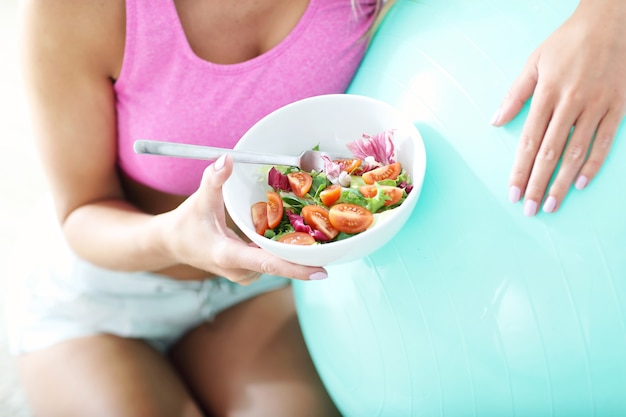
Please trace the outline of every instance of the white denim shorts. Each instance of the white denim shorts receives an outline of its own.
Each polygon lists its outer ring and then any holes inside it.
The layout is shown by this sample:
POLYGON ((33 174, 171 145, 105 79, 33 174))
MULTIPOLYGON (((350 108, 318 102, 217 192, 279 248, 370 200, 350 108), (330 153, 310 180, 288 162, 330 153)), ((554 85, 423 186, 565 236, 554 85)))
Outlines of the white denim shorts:
POLYGON ((105 333, 144 340, 161 351, 165 351, 187 331, 206 321, 210 321, 217 313, 254 296, 286 286, 290 280, 281 277, 263 276, 257 281, 247 286, 238 285, 224 278, 217 278, 200 281, 177 281, 161 275, 147 272, 120 272, 100 268, 77 257, 64 242, 60 231, 48 209, 44 219, 39 215, 30 236, 23 240, 15 255, 5 303, 6 329, 10 352, 16 354, 43 349, 69 339, 105 333))

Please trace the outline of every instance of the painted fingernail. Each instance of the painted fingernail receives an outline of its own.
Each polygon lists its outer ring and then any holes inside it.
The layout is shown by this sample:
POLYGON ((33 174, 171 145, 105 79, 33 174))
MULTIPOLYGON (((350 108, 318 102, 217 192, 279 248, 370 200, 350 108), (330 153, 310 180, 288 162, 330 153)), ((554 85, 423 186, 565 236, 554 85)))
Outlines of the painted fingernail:
POLYGON ((221 155, 214 163, 213 165, 214 169, 216 172, 221 170, 222 169, 223 169, 225 162, 225 155, 221 155))
POLYGON ((575 184, 575 188, 579 190, 585 189, 584 188, 587 186, 588 182, 588 178, 586 176, 582 175, 580 175, 576 180, 575 184))
POLYGON ((328 276, 326 272, 319 271, 311 274, 309 277, 310 280, 322 280, 328 278, 328 276))
POLYGON ((537 204, 535 201, 531 200, 527 200, 524 204, 524 215, 530 217, 535 215, 537 211, 537 204))
POLYGON ((521 191, 519 187, 515 186, 511 186, 509 190, 509 199, 511 203, 516 203, 520 200, 521 196, 521 191))
POLYGON ((501 113, 501 109, 498 109, 493 115, 490 122, 491 125, 497 125, 495 124, 499 121, 501 113))
POLYGON ((548 213, 552 213, 555 209, 557 204, 556 198, 552 197, 554 196, 549 196, 546 200, 543 206, 543 211, 548 213))

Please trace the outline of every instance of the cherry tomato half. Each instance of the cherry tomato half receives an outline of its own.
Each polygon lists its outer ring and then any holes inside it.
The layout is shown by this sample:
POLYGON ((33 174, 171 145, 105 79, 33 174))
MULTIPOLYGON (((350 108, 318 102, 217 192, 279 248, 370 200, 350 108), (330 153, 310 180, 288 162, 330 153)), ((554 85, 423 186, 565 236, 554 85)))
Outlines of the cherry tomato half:
POLYGON ((284 211, 284 207, 283 202, 279 194, 273 191, 268 191, 267 194, 267 203, 266 203, 268 227, 272 229, 278 226, 282 219, 284 211))
POLYGON ((292 190, 297 197, 302 197, 308 193, 311 188, 312 184, 312 178, 310 174, 306 172, 302 171, 287 174, 288 180, 290 184, 292 190))
POLYGON ((277 240, 282 243, 300 245, 310 245, 316 243, 315 239, 307 233, 301 232, 293 232, 283 235, 277 240))
POLYGON ((378 181, 389 179, 395 180, 401 172, 401 165, 398 161, 389 165, 382 166, 374 169, 363 174, 362 177, 363 181, 367 184, 373 184, 378 181))
POLYGON ((325 206, 329 207, 333 204, 340 198, 342 192, 342 188, 339 184, 334 184, 327 187, 320 192, 319 196, 322 202, 325 206))
POLYGON ((332 206, 329 211, 329 219, 332 226, 339 231, 351 234, 359 233, 365 230, 373 223, 374 219, 373 214, 365 208, 358 205, 346 203, 340 203, 332 206))
POLYGON ((269 228, 267 212, 267 202, 260 201, 254 204, 251 209, 252 219, 255 230, 259 235, 264 235, 265 231, 269 228))
POLYGON ((321 232, 330 239, 332 239, 338 235, 339 231, 333 227, 329 219, 329 211, 323 207, 314 205, 310 205, 302 207, 301 216, 303 217, 305 224, 321 232))
MULTIPOLYGON (((398 203, 401 199, 403 195, 403 191, 400 187, 382 185, 380 189, 390 198, 384 201, 384 206, 389 206, 398 203)), ((368 198, 372 198, 376 196, 378 192, 378 187, 373 184, 369 185, 366 185, 359 187, 359 190, 363 196, 368 198)))

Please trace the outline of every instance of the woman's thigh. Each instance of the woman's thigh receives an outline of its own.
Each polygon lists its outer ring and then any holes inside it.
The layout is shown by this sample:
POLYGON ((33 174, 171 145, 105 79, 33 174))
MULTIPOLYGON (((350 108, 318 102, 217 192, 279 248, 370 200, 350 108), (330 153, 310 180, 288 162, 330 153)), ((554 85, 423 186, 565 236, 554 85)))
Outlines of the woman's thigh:
POLYGON ((202 325, 189 332, 171 351, 172 360, 199 402, 209 414, 216 417, 225 416, 294 416, 305 417, 310 416, 331 417, 339 414, 323 386, 315 370, 305 345, 298 322, 291 288, 287 287, 254 298, 218 314, 214 321, 202 325))
POLYGON ((67 417, 78 416, 107 416, 124 417, 151 416, 202 417, 200 411, 171 365, 164 356, 141 341, 121 338, 108 335, 100 335, 62 342, 44 350, 18 356, 18 370, 34 412, 38 417, 59 416, 67 417))

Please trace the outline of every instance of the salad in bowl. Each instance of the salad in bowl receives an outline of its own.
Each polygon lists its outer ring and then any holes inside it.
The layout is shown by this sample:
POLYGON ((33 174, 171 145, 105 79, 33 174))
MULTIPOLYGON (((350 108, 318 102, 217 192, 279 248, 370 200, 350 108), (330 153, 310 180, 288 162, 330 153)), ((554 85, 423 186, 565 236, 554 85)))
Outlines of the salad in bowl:
POLYGON ((395 129, 380 132, 374 135, 363 134, 361 138, 345 145, 353 156, 335 160, 323 155, 323 170, 307 172, 296 167, 282 166, 272 166, 267 173, 266 199, 254 203, 251 208, 251 219, 258 234, 281 243, 303 245, 321 244, 339 241, 363 232, 372 226, 378 216, 401 205, 412 190, 412 182, 408 173, 396 159, 393 138, 395 129))
POLYGON ((317 149, 330 155, 345 155, 340 159, 327 159, 323 168, 316 172, 303 171, 295 167, 235 164, 231 175, 222 188, 225 206, 233 222, 254 244, 283 259, 303 265, 326 266, 366 257, 391 240, 412 215, 420 215, 414 210, 419 199, 426 167, 425 148, 419 132, 411 121, 391 105, 370 97, 348 94, 330 94, 303 99, 278 109, 256 123, 238 142, 234 149, 245 151, 298 156, 304 150, 317 149))

